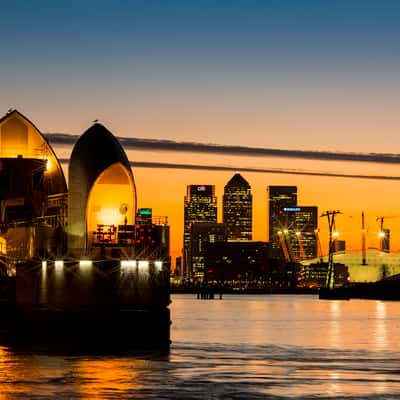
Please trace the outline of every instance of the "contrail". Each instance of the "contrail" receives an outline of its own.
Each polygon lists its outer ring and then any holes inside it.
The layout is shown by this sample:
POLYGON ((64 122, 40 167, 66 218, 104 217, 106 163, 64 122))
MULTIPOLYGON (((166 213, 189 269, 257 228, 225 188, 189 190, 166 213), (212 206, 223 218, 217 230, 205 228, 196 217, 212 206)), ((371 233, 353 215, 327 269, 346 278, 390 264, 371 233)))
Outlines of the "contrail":
MULTIPOLYGON (((134 161, 130 161, 131 167, 148 168, 182 169, 189 170, 198 170, 221 171, 233 171, 262 173, 279 174, 284 174, 327 177, 340 178, 367 179, 400 181, 400 176, 367 175, 354 174, 336 173, 325 172, 287 169, 270 169, 246 167, 240 168, 227 166, 207 165, 188 164, 170 163, 134 161)), ((69 163, 69 159, 60 159, 60 163, 69 163)))
MULTIPOLYGON (((169 140, 117 137, 121 144, 126 149, 134 150, 171 151, 190 152, 248 156, 292 158, 314 160, 346 161, 361 162, 370 162, 386 164, 400 164, 400 154, 382 153, 360 153, 344 152, 293 150, 264 148, 210 144, 197 143, 193 142, 181 142, 169 140)), ((50 133, 44 135, 52 144, 67 145, 73 145, 79 137, 78 135, 50 133)))

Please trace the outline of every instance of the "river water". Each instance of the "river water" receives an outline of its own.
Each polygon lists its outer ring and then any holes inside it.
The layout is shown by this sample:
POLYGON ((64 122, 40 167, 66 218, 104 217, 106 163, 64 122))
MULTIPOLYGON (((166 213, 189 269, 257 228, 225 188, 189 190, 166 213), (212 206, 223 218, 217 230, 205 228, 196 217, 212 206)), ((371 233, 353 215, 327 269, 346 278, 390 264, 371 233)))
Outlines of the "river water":
POLYGON ((172 326, 171 331, 172 342, 170 354, 77 355, 71 356, 29 352, 0 346, 0 399, 72 398, 93 399, 135 398, 140 399, 325 399, 336 398, 359 399, 385 399, 400 398, 400 303, 362 300, 340 301, 319 300, 316 296, 264 295, 227 295, 221 300, 197 300, 194 295, 173 295, 171 307, 172 326))

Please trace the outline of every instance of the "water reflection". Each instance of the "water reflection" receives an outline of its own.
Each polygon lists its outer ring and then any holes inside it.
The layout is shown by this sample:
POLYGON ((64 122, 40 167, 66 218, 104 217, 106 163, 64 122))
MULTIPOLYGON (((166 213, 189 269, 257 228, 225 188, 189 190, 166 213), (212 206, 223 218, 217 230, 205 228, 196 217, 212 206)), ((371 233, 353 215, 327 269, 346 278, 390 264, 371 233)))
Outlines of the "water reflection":
POLYGON ((374 333, 375 341, 375 346, 378 350, 387 348, 386 337, 386 323, 387 325, 386 316, 386 306, 385 302, 380 301, 376 301, 376 309, 375 314, 376 318, 375 321, 376 321, 374 333))
POLYGON ((74 372, 80 377, 78 390, 84 398, 95 399, 103 399, 110 396, 115 397, 122 396, 127 392, 141 389, 143 387, 138 380, 138 369, 143 369, 143 362, 137 361, 136 362, 125 360, 114 360, 110 359, 90 360, 85 359, 74 364, 74 372))
POLYGON ((329 302, 329 328, 328 332, 329 342, 330 346, 334 347, 341 348, 342 344, 341 335, 342 335, 341 328, 341 318, 340 320, 341 312, 341 307, 342 301, 334 300, 329 302))
POLYGON ((173 341, 169 355, 149 354, 138 355, 88 354, 72 355, 43 353, 0 347, 0 399, 19 398, 97 399, 142 398, 189 398, 193 399, 214 398, 300 398, 398 398, 400 394, 400 353, 397 348, 397 339, 400 334, 400 304, 358 300, 344 301, 321 301, 311 296, 225 296, 223 300, 200 301, 189 295, 174 296, 171 308, 173 341))

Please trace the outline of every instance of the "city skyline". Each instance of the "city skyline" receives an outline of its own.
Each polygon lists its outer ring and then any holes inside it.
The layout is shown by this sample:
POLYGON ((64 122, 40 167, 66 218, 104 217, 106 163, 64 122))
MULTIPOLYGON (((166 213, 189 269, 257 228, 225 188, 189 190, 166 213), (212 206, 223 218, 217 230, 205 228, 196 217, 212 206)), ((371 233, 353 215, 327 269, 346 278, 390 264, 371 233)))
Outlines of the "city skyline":
MULTIPOLYGON (((327 209, 340 209, 343 215, 338 218, 337 223, 340 239, 346 240, 347 251, 361 250, 361 211, 366 212, 367 238, 367 247, 379 248, 380 242, 379 234, 380 228, 376 218, 382 216, 390 216, 384 226, 391 229, 391 251, 400 251, 400 214, 396 199, 400 197, 400 184, 396 181, 389 181, 305 176, 295 176, 283 174, 242 173, 252 187, 253 197, 253 241, 268 241, 267 189, 268 185, 279 185, 298 186, 299 202, 303 204, 316 204, 319 208, 319 216, 327 209), (371 196, 371 193, 378 193, 382 196, 371 196)), ((230 171, 194 170, 156 169, 136 167, 133 162, 133 171, 138 189, 138 207, 152 207, 155 215, 167 215, 171 228, 171 254, 173 259, 181 255, 183 231, 183 209, 182 200, 187 188, 191 181, 215 186, 218 211, 218 222, 222 222, 222 200, 224 187, 234 174, 230 171), (159 188, 168 187, 168 196, 159 197, 159 188)), ((396 174, 396 165, 369 163, 335 162, 308 160, 301 160, 303 166, 313 169, 336 170, 340 165, 345 169, 357 172, 377 173, 376 166, 380 166, 379 171, 386 171, 390 174, 396 174)), ((132 161, 138 154, 147 159, 156 157, 161 161, 166 157, 176 158, 183 155, 181 153, 167 152, 132 151, 128 149, 127 154, 132 161)), ((210 160, 221 163, 221 158, 217 155, 188 153, 192 160, 200 164, 206 163, 210 160)), ((299 160, 283 159, 273 159, 266 157, 261 159, 279 167, 295 168, 299 160)), ((319 224, 323 253, 327 254, 327 222, 319 217, 319 224)), ((260 158, 253 159, 249 157, 226 157, 222 161, 256 164, 260 162, 260 158)), ((55 146, 57 155, 69 157, 69 148, 55 146)))
MULTIPOLYGON (((2 4, 3 21, 0 28, 2 50, 0 114, 14 107, 36 123, 41 132, 79 135, 97 119, 118 137, 150 139, 287 150, 363 153, 398 153, 398 129, 400 122, 397 105, 400 101, 399 70, 400 3, 391 0, 375 1, 340 0, 330 4, 316 0, 268 2, 235 0, 214 2, 173 0, 169 2, 117 1, 38 1, 33 4, 19 0, 2 4)), ((171 163, 205 166, 228 166, 242 172, 253 190, 253 240, 267 240, 266 187, 270 185, 297 185, 301 204, 316 204, 320 211, 339 208, 343 213, 337 223, 349 250, 361 248, 360 228, 362 209, 366 214, 369 246, 379 247, 377 216, 400 216, 396 199, 400 198, 400 182, 246 172, 246 168, 319 171, 339 174, 399 176, 397 165, 277 157, 165 151, 146 149, 125 149, 129 159, 138 165, 133 170, 138 187, 138 203, 140 207, 152 206, 156 215, 168 215, 171 226, 172 251, 174 258, 181 252, 183 231, 182 197, 189 183, 215 184, 219 203, 222 199, 223 187, 234 172, 165 168, 165 164, 171 163), (140 168, 140 162, 162 163, 164 167, 140 168), (160 198, 159 190, 167 188, 171 195, 167 198, 160 198)), ((391 250, 400 249, 400 221, 394 218, 384 222, 391 231, 391 250)), ((58 157, 69 159, 70 150, 57 144, 56 149, 58 157)), ((321 238, 326 243, 326 223, 320 220, 321 238)))

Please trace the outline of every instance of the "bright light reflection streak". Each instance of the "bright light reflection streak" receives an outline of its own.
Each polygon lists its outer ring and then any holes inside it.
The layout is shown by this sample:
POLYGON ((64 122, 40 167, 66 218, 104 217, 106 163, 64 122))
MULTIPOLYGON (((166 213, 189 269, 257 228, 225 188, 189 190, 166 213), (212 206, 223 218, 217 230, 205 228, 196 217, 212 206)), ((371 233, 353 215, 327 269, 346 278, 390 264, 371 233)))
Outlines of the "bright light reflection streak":
POLYGON ((387 346, 386 323, 386 306, 385 302, 381 301, 377 301, 376 304, 376 324, 375 331, 376 347, 379 349, 385 348, 387 346))

